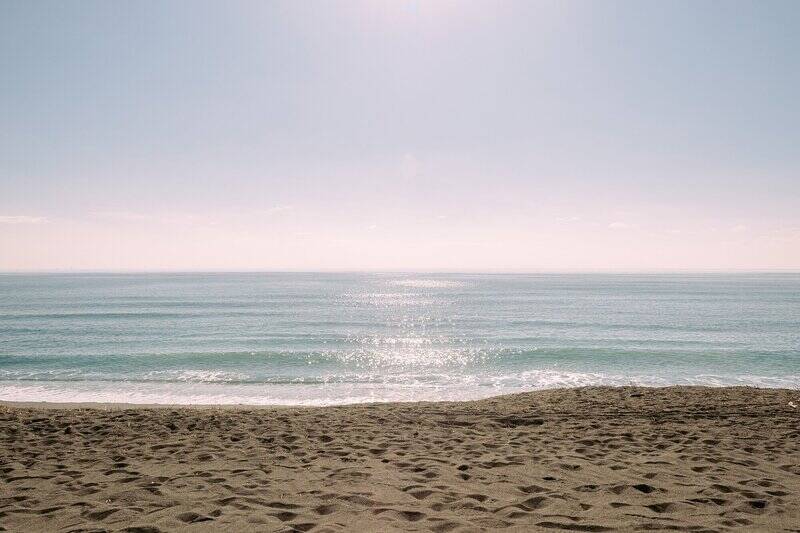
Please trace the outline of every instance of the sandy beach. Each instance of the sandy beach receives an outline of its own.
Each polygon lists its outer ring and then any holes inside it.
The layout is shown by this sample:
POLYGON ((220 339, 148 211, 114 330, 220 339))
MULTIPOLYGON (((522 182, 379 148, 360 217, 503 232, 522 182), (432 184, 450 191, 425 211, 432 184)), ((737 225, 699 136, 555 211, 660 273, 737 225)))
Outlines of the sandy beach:
POLYGON ((0 527, 5 531, 437 531, 612 531, 616 530, 767 531, 800 531, 800 406, 799 391, 744 388, 671 387, 658 389, 628 387, 563 389, 500 397, 475 402, 354 405, 322 408, 150 407, 124 405, 43 405, 3 404, 0 409, 0 527))

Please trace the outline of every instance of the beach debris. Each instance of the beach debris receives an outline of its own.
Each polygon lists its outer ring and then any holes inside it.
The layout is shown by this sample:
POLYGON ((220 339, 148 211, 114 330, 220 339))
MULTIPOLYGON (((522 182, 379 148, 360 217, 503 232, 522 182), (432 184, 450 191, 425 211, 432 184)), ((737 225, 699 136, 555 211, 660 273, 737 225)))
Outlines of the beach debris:
POLYGON ((797 405, 792 401, 790 401, 789 400, 788 405, 793 408, 797 408, 797 405))

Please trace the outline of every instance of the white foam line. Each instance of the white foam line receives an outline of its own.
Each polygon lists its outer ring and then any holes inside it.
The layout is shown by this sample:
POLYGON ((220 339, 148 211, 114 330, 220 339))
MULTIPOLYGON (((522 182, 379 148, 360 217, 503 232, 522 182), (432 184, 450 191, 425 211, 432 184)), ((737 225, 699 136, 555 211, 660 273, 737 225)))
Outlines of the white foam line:
POLYGON ((54 382, 6 381, 0 387, 0 400, 9 401, 68 403, 98 402, 103 403, 229 405, 236 404, 259 405, 299 405, 314 406, 348 404, 369 402, 446 401, 471 400, 504 394, 547 389, 599 385, 617 386, 626 385, 648 386, 689 385, 723 386, 730 385, 747 385, 772 388, 800 389, 800 376, 723 376, 701 375, 674 380, 648 376, 628 377, 591 374, 538 371, 525 373, 515 377, 501 376, 491 379, 473 376, 455 383, 435 384, 420 382, 392 383, 340 383, 305 385, 281 384, 236 384, 197 382, 180 382, 162 383, 54 382))

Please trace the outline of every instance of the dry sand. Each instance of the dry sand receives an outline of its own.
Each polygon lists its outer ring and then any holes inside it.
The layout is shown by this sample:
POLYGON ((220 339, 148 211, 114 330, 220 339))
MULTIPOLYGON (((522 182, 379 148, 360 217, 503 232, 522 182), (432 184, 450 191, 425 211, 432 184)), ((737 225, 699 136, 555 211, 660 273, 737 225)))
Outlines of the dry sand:
POLYGON ((661 389, 623 388, 587 388, 528 393, 475 402, 365 405, 321 408, 151 408, 131 406, 68 407, 0 405, 0 526, 10 531, 519 531, 693 530, 800 531, 800 391, 735 388, 718 389, 673 387, 661 389))

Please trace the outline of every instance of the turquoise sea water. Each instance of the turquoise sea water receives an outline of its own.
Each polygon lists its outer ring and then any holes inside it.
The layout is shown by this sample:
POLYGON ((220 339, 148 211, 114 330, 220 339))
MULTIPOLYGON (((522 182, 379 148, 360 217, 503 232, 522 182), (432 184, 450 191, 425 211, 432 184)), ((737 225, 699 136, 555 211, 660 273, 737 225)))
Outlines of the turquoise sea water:
POLYGON ((542 388, 587 385, 740 384, 800 388, 800 274, 551 274, 505 275, 252 273, 248 274, 96 274, 0 275, 0 396, 1 400, 180 403, 327 404, 369 401, 467 399, 542 388))

